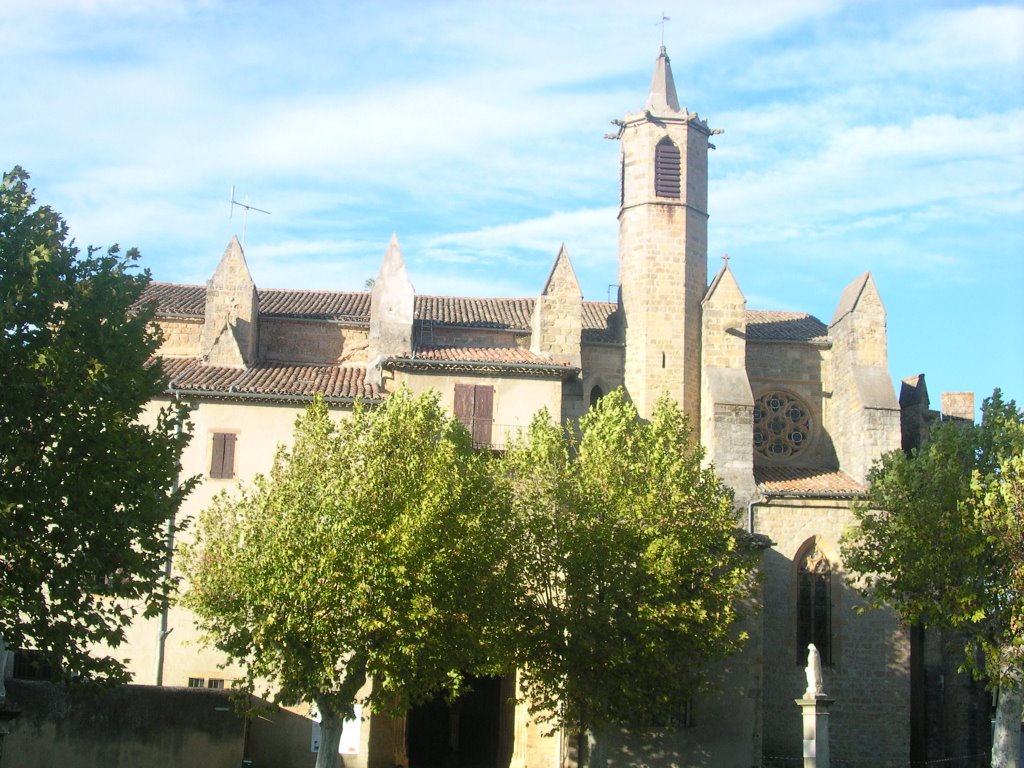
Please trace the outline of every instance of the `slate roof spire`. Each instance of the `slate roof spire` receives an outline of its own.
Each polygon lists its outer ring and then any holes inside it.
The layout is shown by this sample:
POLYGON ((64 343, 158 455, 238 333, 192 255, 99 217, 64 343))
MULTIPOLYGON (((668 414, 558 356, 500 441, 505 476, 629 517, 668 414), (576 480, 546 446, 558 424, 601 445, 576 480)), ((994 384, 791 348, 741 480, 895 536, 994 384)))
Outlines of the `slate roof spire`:
POLYGON ((670 63, 665 46, 662 45, 656 63, 647 102, 647 109, 655 113, 674 112, 679 112, 680 108, 670 63))

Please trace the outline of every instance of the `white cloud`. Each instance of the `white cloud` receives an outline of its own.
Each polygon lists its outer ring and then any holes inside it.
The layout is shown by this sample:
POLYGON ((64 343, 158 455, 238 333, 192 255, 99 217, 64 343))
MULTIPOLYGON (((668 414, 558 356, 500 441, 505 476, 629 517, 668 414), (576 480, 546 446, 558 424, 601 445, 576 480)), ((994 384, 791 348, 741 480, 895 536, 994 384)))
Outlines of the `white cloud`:
POLYGON ((1017 127, 1024 118, 1024 109, 1000 115, 984 115, 967 118, 945 115, 926 116, 904 125, 855 126, 835 133, 821 151, 801 158, 783 157, 777 162, 723 180, 713 185, 715 221, 733 231, 739 243, 811 237, 821 227, 842 231, 851 227, 864 227, 865 218, 879 224, 887 223, 886 216, 901 215, 956 199, 966 210, 985 211, 995 200, 1000 206, 1021 187, 1021 171, 1024 166, 1024 139, 1017 127))

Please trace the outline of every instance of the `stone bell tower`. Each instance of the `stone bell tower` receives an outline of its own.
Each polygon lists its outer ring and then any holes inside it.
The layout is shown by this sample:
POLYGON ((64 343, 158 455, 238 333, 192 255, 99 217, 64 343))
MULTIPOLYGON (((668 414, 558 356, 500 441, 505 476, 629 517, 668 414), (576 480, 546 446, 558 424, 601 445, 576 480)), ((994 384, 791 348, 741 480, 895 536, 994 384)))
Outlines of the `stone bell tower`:
POLYGON ((668 56, 663 46, 658 55, 646 108, 617 121, 621 146, 621 196, 619 216, 619 268, 620 302, 624 320, 626 389, 642 416, 649 416, 658 397, 665 393, 675 398, 696 428, 700 417, 701 302, 707 288, 707 207, 709 137, 717 132, 696 114, 680 108, 668 56))

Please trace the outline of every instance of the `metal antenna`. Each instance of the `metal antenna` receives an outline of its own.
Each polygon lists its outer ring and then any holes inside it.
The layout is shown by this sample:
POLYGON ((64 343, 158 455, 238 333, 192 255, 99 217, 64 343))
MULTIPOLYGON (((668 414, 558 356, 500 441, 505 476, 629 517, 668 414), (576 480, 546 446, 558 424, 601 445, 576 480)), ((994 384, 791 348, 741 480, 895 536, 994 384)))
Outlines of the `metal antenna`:
POLYGON ((235 200, 235 186, 232 184, 230 194, 229 219, 233 217, 233 211, 235 206, 242 207, 245 211, 243 222, 243 234, 241 244, 244 252, 247 224, 248 212, 251 210, 270 215, 271 212, 248 205, 248 195, 246 195, 244 203, 241 203, 235 200))
POLYGON ((661 26, 661 45, 664 49, 665 41, 665 26, 666 22, 670 21, 670 17, 667 17, 663 10, 661 16, 661 20, 655 26, 661 26))

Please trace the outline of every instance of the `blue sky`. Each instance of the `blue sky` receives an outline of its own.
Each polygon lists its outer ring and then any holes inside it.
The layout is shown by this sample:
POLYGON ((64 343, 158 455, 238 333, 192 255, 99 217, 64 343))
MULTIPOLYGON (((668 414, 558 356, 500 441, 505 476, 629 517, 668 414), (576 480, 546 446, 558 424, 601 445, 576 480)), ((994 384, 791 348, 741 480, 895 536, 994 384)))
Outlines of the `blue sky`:
POLYGON ((270 3, 154 0, 5 0, 0 6, 0 60, 6 117, 0 124, 0 167, 24 166, 32 175, 38 198, 64 214, 79 245, 137 245, 155 280, 200 283, 208 279, 233 232, 242 235, 241 210, 229 218, 229 190, 271 214, 250 213, 244 250, 258 286, 358 290, 376 272, 392 232, 397 232, 415 287, 420 294, 528 296, 537 295, 564 241, 588 299, 606 299, 616 284, 618 145, 603 138, 612 120, 643 106, 660 40, 662 11, 671 18, 664 32, 681 102, 724 131, 710 157, 709 271, 715 273, 725 252, 751 308, 809 311, 828 323, 844 286, 869 269, 888 309, 890 370, 895 380, 924 371, 934 405, 945 390, 974 390, 979 400, 997 386, 1024 404, 1024 4, 857 0, 726 0, 713 4, 672 0, 270 3))

